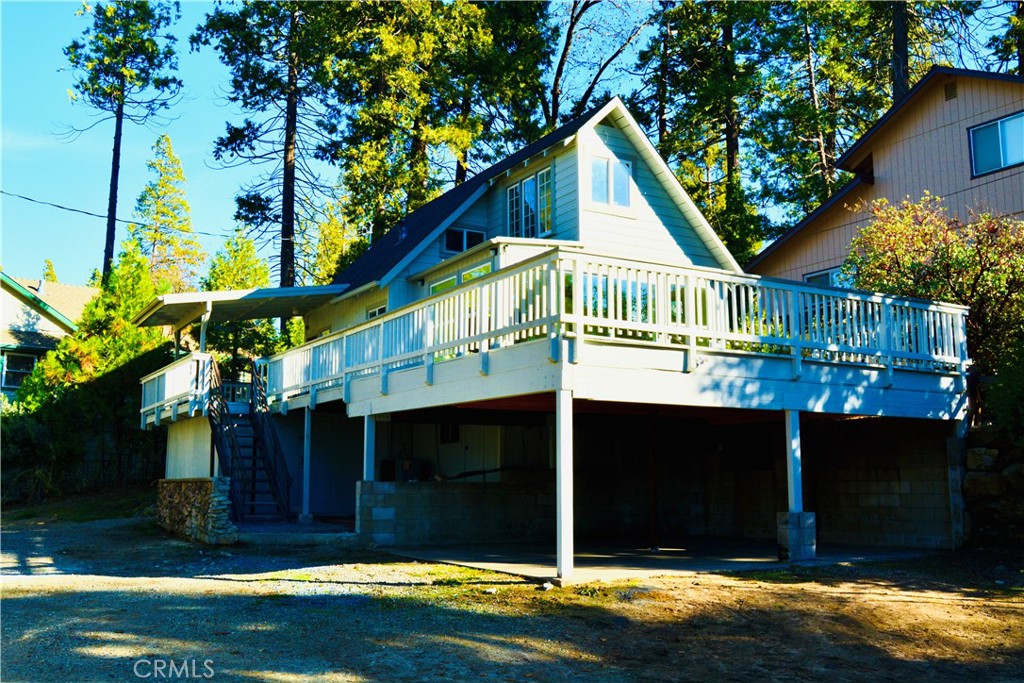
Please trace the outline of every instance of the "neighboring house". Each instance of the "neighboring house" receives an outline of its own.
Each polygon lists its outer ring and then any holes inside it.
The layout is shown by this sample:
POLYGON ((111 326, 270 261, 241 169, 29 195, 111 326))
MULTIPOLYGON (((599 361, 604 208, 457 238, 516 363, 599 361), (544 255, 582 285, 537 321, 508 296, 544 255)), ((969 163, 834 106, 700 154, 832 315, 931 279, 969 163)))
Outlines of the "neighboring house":
POLYGON ((749 272, 800 281, 840 285, 839 269, 855 236, 869 221, 868 204, 882 197, 894 203, 919 200, 927 192, 945 199, 946 208, 966 221, 972 209, 1024 217, 1024 77, 934 66, 911 90, 867 131, 837 162, 837 167, 856 174, 856 178, 757 255, 747 266, 749 272))
POLYGON ((2 295, 0 302, 0 353, 2 357, 2 389, 5 396, 11 399, 24 378, 31 373, 38 358, 56 347, 60 339, 76 330, 78 322, 86 305, 99 291, 95 288, 69 285, 41 280, 17 278, 0 271, 2 295))
POLYGON ((958 467, 946 451, 965 413, 965 308, 744 275, 621 102, 615 98, 489 168, 409 215, 326 287, 164 294, 137 316, 138 324, 184 327, 218 320, 304 315, 308 343, 255 363, 252 384, 221 383, 212 356, 196 352, 143 379, 142 426, 168 425, 167 489, 193 485, 228 473, 235 516, 354 517, 358 533, 379 545, 548 539, 557 549, 557 575, 571 577, 575 539, 649 546, 684 542, 694 535, 781 539, 793 558, 813 557, 816 540, 935 547, 959 545, 963 529, 958 467))

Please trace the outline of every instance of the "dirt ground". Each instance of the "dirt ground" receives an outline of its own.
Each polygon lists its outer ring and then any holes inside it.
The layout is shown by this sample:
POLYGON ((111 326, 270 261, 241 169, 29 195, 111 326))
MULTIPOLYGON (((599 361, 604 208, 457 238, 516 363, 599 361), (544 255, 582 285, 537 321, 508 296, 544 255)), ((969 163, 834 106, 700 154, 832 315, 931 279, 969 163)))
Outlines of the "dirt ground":
POLYGON ((966 552, 897 563, 726 575, 710 574, 539 591, 535 584, 512 576, 411 561, 372 551, 258 547, 202 548, 166 536, 146 518, 75 523, 46 520, 5 521, 1 532, 0 681, 126 681, 182 677, 182 670, 154 669, 158 661, 190 666, 188 676, 214 681, 312 682, 317 681, 548 681, 552 682, 689 681, 1024 681, 1024 552, 966 552))

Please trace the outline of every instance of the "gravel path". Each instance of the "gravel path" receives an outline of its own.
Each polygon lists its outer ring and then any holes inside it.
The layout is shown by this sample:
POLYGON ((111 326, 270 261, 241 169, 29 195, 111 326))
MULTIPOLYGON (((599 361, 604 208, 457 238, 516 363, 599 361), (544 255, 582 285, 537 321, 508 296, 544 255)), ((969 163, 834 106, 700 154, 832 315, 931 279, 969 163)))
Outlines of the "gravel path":
POLYGON ((0 539, 1 681, 139 681, 187 677, 216 681, 314 682, 523 681, 547 682, 873 680, 926 681, 1024 681, 1024 557, 978 561, 960 556, 893 569, 843 567, 807 573, 735 576, 707 575, 543 591, 517 577, 412 561, 373 551, 261 547, 201 548, 167 536, 145 519, 77 523, 5 523, 0 539))

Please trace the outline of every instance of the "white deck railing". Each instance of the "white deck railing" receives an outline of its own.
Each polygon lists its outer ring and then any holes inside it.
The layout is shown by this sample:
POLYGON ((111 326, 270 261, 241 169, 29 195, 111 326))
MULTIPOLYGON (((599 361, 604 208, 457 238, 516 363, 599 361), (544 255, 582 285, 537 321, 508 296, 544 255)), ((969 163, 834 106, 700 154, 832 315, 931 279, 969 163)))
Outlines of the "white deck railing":
POLYGON ((780 354, 793 359, 797 375, 803 360, 881 366, 891 374, 895 368, 962 375, 968 362, 965 331, 966 307, 825 287, 694 267, 664 266, 556 249, 542 255, 394 311, 373 320, 261 361, 270 401, 344 383, 350 379, 425 364, 429 382, 433 364, 530 340, 572 338, 578 343, 612 343, 688 349, 691 366, 699 353, 780 354))
POLYGON ((141 419, 143 429, 151 416, 158 425, 163 412, 176 417, 179 406, 187 405, 189 416, 196 410, 205 411, 209 397, 211 386, 213 358, 207 353, 192 353, 163 368, 142 378, 142 398, 141 419))

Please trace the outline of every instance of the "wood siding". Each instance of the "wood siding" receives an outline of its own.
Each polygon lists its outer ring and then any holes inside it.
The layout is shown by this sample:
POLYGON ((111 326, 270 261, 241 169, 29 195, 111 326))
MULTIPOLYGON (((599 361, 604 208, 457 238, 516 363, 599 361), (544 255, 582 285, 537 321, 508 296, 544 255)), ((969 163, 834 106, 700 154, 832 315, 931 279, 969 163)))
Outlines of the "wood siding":
POLYGON ((165 479, 203 478, 211 476, 210 467, 211 443, 211 430, 207 418, 203 417, 180 419, 168 424, 165 479))
POLYGON ((972 178, 968 128, 1024 110, 1024 86, 1008 82, 966 77, 937 79, 904 111, 897 114, 851 162, 857 165, 871 153, 875 184, 861 186, 841 205, 832 208, 806 227, 751 271, 801 281, 805 275, 841 265, 848 251, 851 240, 867 222, 866 204, 882 196, 892 202, 920 199, 926 191, 943 198, 950 211, 966 219, 971 209, 978 208, 1024 217, 1024 167, 1019 166, 972 178), (956 80, 957 97, 946 101, 944 84, 956 80))
POLYGON ((581 132, 579 137, 584 159, 580 168, 581 225, 579 238, 588 249, 613 253, 620 256, 674 264, 719 267, 718 262, 695 232, 676 204, 669 196, 653 169, 639 156, 636 149, 618 126, 599 125, 592 131, 581 132), (626 160, 632 163, 630 207, 620 208, 591 202, 590 163, 594 156, 626 160))
POLYGON ((339 331, 366 321, 367 310, 388 304, 388 292, 375 287, 368 291, 337 303, 329 304, 316 308, 305 316, 306 334, 307 340, 312 340, 326 333, 339 331))

